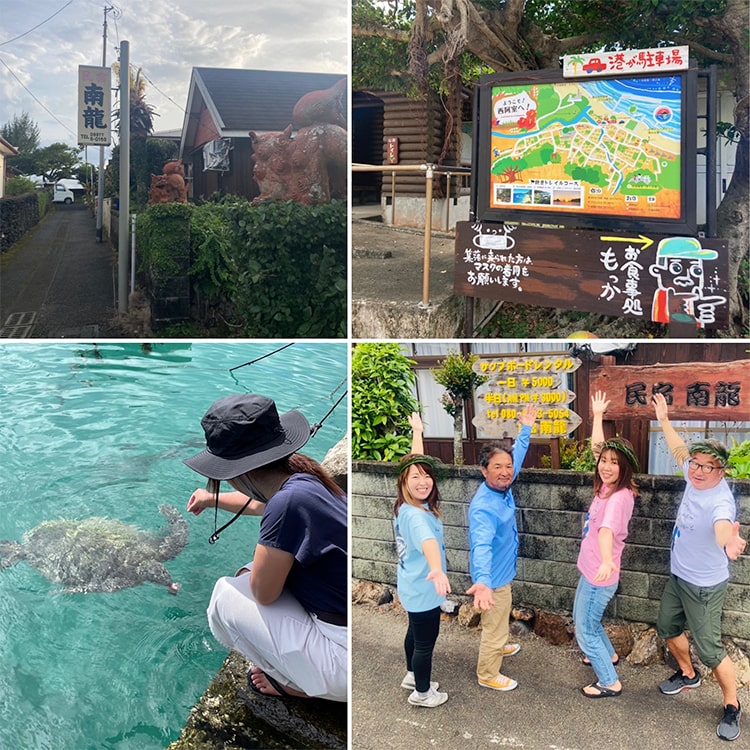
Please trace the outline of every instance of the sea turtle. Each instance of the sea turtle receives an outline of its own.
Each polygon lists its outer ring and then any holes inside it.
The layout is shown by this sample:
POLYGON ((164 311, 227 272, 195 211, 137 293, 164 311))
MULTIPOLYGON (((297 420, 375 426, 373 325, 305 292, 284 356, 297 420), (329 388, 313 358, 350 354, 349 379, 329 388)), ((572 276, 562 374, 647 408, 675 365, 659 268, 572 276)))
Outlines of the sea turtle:
POLYGON ((171 505, 163 504, 159 509, 168 524, 157 533, 147 532, 118 520, 96 517, 80 520, 54 520, 44 521, 26 533, 22 544, 14 541, 0 541, 0 570, 25 560, 52 582, 64 585, 66 592, 111 592, 150 581, 167 587, 170 593, 176 593, 180 586, 173 582, 162 561, 174 558, 187 544, 189 527, 179 511, 171 505))

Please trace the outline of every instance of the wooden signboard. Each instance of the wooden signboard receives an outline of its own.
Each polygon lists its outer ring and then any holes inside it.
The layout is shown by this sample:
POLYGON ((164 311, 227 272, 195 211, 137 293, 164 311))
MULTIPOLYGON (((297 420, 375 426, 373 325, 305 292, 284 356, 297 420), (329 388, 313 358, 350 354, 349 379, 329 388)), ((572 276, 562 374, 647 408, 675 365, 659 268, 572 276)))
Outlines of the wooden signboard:
POLYGON ((720 329, 728 327, 728 248, 726 240, 593 230, 547 228, 497 223, 457 222, 456 229, 454 289, 459 295, 504 300, 517 303, 596 313, 662 323, 693 323, 699 328, 720 329))
POLYGON ((576 371, 581 365, 580 360, 565 353, 553 355, 514 355, 488 359, 483 358, 476 361, 472 367, 478 373, 489 376, 488 380, 476 389, 475 406, 476 415, 472 422, 485 436, 498 439, 508 437, 515 438, 518 433, 518 423, 521 413, 528 404, 535 404, 538 408, 537 419, 532 429, 532 437, 547 438, 566 436, 575 430, 582 422, 580 416, 573 411, 570 405, 575 398, 575 393, 568 389, 568 375, 576 371))
POLYGON ((399 164, 399 141, 398 137, 387 137, 387 163, 392 165, 399 164))
POLYGON ((665 365, 601 367, 591 373, 590 392, 605 391, 610 402, 605 418, 611 420, 632 418, 653 419, 654 412, 650 397, 655 393, 662 393, 668 402, 670 419, 718 421, 750 421, 750 359, 719 363, 693 362, 665 365))

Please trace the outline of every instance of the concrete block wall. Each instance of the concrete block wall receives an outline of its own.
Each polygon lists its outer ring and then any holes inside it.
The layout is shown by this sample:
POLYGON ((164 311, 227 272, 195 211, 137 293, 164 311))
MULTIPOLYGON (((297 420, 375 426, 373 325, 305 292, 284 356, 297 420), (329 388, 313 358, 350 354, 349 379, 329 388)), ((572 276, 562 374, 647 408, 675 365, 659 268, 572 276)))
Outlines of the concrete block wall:
MULTIPOLYGON (((517 577, 513 584, 513 604, 549 610, 571 612, 578 577, 576 563, 584 516, 592 498, 593 474, 526 468, 514 484, 520 545, 517 577)), ((606 613, 607 617, 636 622, 655 623, 661 593, 669 572, 669 547, 674 518, 685 483, 681 477, 643 476, 637 478, 641 494, 636 503, 623 556, 620 586, 606 613)), ((356 461, 352 466, 351 494, 352 575, 357 578, 396 586, 396 555, 392 524, 396 479, 395 464, 356 461)), ((449 467, 439 478, 449 579, 454 594, 463 594, 471 584, 469 572, 468 505, 482 478, 478 467, 449 467)), ((730 565, 730 582, 724 608, 723 634, 750 641, 750 554, 746 553, 730 565)), ((729 480, 737 502, 742 537, 750 538, 750 480, 729 480)))

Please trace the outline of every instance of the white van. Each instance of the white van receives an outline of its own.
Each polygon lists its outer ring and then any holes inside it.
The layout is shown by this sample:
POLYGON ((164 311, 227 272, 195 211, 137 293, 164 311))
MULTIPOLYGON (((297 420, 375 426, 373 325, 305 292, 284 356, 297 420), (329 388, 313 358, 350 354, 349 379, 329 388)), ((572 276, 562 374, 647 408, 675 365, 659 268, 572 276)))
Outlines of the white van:
POLYGON ((75 199, 74 193, 66 186, 60 183, 56 183, 54 187, 53 196, 53 203, 57 203, 72 204, 75 199))

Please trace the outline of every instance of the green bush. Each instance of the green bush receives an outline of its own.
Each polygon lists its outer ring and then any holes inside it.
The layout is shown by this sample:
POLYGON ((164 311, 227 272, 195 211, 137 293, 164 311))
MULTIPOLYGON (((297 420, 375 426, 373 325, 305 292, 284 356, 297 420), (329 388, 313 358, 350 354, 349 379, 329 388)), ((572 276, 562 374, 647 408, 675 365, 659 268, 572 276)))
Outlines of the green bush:
POLYGON ((35 191, 35 183, 27 177, 19 176, 15 176, 9 179, 8 178, 5 188, 5 195, 9 197, 23 195, 23 194, 35 191))
POLYGON ((47 213, 51 204, 50 197, 49 193, 45 190, 37 190, 36 193, 39 212, 39 216, 42 217, 47 213))
POLYGON ((345 202, 338 201, 316 206, 307 206, 291 201, 280 202, 266 201, 254 206, 247 202, 227 201, 224 205, 233 236, 230 266, 234 276, 231 280, 231 298, 236 316, 244 326, 246 337, 342 337, 346 335, 347 311, 347 208, 345 202))
POLYGON ((233 288, 233 281, 237 273, 232 254, 233 234, 231 224, 227 219, 225 206, 209 203, 195 208, 191 217, 191 255, 192 263, 190 271, 194 288, 205 298, 211 300, 226 297, 229 289, 233 288))
POLYGON ((733 446, 729 452, 729 456, 727 462, 727 475, 733 478, 740 479, 750 479, 750 440, 746 440, 740 443, 733 439, 733 446))
POLYGON ((415 363, 405 356, 397 343, 362 343, 353 348, 351 374, 352 420, 351 439, 352 459, 360 460, 394 461, 407 454, 411 447, 411 429, 408 422, 408 416, 419 408, 412 391, 415 375, 411 366, 415 363))
MULTIPOLYGON (((591 448, 591 439, 587 438, 583 444, 574 439, 560 437, 559 442, 561 469, 582 472, 593 472, 596 468, 596 459, 591 448)), ((540 459, 541 468, 551 468, 551 456, 543 455, 540 459)))
POLYGON ((175 202, 163 204, 152 204, 137 216, 137 239, 140 258, 140 270, 148 271, 153 278, 162 279, 181 275, 186 272, 186 261, 190 256, 190 219, 194 207, 189 204, 175 202))
POLYGON ((177 203, 149 205, 138 217, 138 243, 142 267, 158 278, 181 274, 187 246, 190 250, 189 271, 191 283, 203 302, 230 311, 232 335, 251 338, 345 337, 347 320, 347 203, 339 201, 317 206, 307 206, 293 202, 263 202, 255 206, 246 200, 231 196, 199 206, 177 203))

